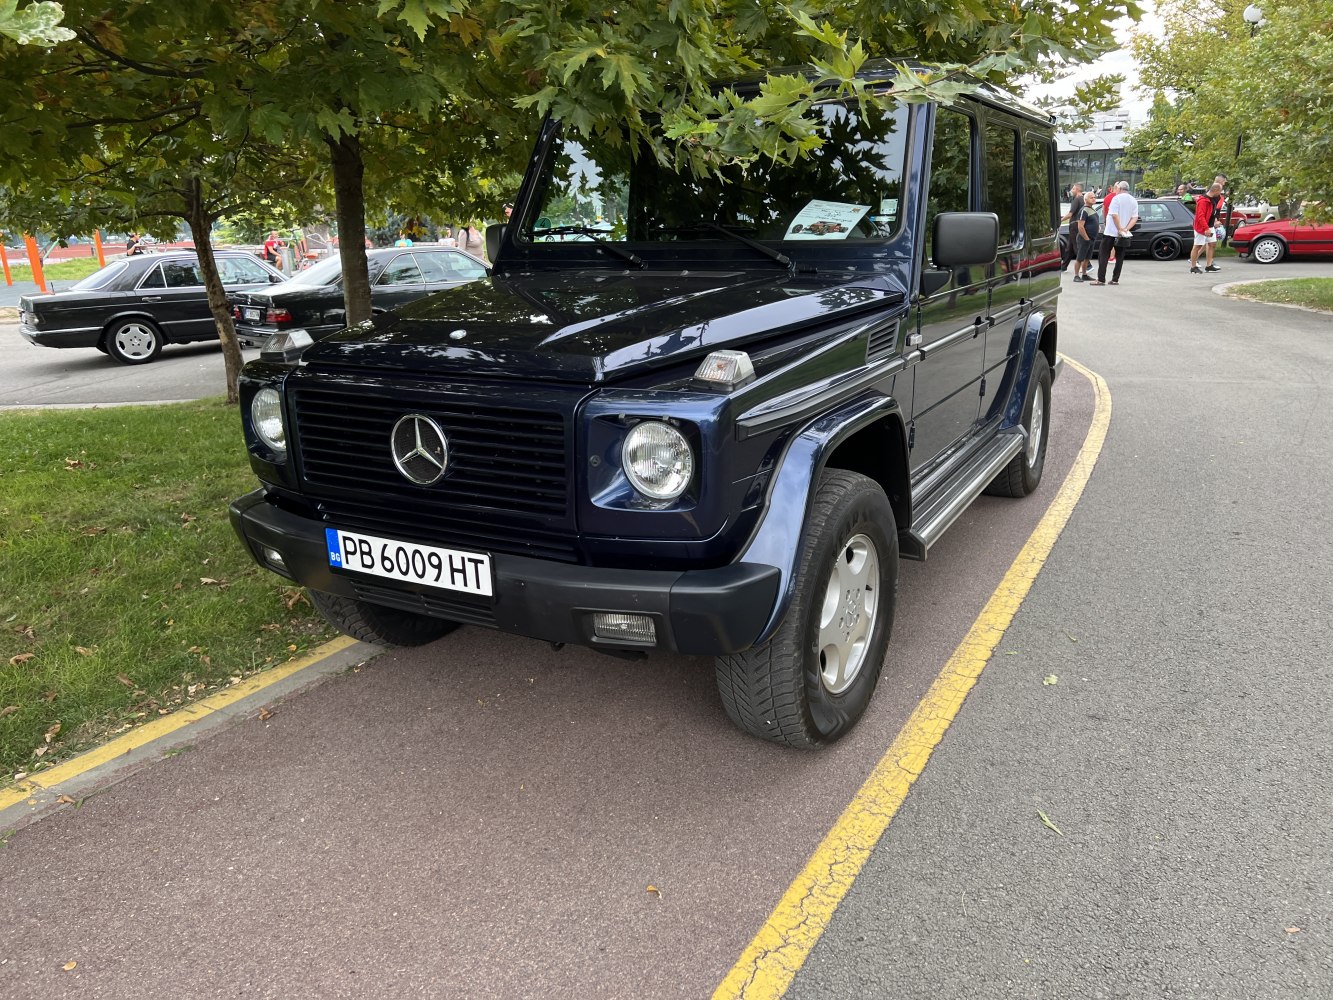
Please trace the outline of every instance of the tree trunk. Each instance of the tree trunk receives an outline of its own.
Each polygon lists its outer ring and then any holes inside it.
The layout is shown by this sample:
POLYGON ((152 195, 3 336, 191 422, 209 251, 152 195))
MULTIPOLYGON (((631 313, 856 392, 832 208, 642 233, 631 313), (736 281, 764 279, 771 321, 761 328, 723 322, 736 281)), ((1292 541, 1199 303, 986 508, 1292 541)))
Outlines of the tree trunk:
POLYGON ((190 180, 190 194, 188 206, 188 220, 207 294, 209 306, 215 322, 222 347, 225 367, 226 398, 227 404, 234 405, 239 402, 238 379, 243 361, 224 287, 219 274, 211 243, 211 227, 213 220, 204 211, 201 183, 197 177, 190 180))
POLYGON ((344 134, 337 138, 325 137, 331 152, 331 158, 346 315, 345 321, 349 326, 372 318, 371 297, 365 248, 364 171, 361 147, 357 136, 344 134))

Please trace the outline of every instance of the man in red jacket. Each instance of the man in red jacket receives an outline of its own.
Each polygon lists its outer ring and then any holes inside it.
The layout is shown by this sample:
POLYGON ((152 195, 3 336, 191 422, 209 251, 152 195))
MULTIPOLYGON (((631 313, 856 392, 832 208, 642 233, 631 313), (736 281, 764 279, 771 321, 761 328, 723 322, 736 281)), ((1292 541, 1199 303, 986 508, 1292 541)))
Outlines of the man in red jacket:
POLYGON ((1206 195, 1196 199, 1193 224, 1194 236, 1190 257, 1191 263, 1190 273, 1219 272, 1220 268, 1213 264, 1217 239, 1214 226, 1218 206, 1221 200, 1222 188, 1221 184, 1215 182, 1208 190, 1206 195), (1206 267, 1202 269, 1198 266, 1198 259, 1201 248, 1205 250, 1206 260, 1206 267))

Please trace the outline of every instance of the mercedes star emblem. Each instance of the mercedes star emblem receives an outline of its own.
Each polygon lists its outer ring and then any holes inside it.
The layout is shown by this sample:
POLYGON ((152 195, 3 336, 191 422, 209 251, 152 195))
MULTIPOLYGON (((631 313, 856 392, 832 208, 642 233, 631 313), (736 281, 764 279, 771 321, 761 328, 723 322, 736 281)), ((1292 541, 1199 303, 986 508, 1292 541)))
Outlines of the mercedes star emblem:
POLYGON ((430 485, 438 481, 444 474, 448 464, 448 441, 442 429, 433 419, 424 415, 412 413, 401 417, 395 424, 391 433, 391 449, 395 466, 406 479, 420 485, 430 485))

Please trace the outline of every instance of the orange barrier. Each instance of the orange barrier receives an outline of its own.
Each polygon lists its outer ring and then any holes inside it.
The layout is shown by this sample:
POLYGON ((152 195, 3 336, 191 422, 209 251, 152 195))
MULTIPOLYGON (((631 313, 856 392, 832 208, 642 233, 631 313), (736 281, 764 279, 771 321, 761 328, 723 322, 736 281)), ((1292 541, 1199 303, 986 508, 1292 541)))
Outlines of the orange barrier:
POLYGON ((100 230, 94 230, 93 238, 96 255, 99 263, 99 267, 105 267, 106 263, 103 248, 100 230))
POLYGON ((44 294, 48 290, 43 271, 40 251, 35 240, 32 236, 25 234, 24 239, 28 257, 33 273, 33 279, 44 294))
POLYGON ((13 286, 13 281, 10 268, 7 257, 7 251, 2 242, 0 242, 0 263, 3 267, 3 272, 6 285, 13 286))

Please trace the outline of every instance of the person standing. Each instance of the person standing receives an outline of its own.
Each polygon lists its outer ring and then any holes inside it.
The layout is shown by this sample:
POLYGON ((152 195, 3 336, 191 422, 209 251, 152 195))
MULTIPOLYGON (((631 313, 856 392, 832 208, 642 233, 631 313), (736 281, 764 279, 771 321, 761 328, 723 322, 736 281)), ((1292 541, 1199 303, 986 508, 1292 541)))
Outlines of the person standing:
POLYGON ((469 223, 457 230, 458 247, 479 258, 483 257, 484 241, 481 233, 478 228, 469 223))
POLYGON ((1100 286, 1107 284, 1105 279, 1107 266, 1112 249, 1116 248, 1117 239, 1124 235, 1126 244, 1117 255, 1111 285, 1118 285, 1130 234, 1139 220, 1137 200, 1129 193, 1128 181, 1120 181, 1116 185, 1106 213, 1105 232, 1101 239, 1100 254, 1097 281, 1092 284, 1100 286))
POLYGON ((1069 265, 1076 257, 1078 238, 1076 232, 1076 223, 1083 206, 1083 199, 1082 186, 1075 182, 1070 189, 1071 202, 1069 211, 1061 221, 1069 223, 1068 235, 1062 250, 1062 271, 1067 269, 1069 265))
POLYGON ((1222 197, 1222 186, 1215 181, 1205 195, 1196 199, 1193 226, 1194 234, 1190 257, 1190 273, 1218 272, 1222 269, 1214 265, 1214 257, 1217 240, 1215 225, 1218 206, 1222 197), (1203 270, 1197 265, 1201 248, 1205 250, 1206 266, 1203 270))
POLYGON ((144 253, 141 239, 138 233, 131 233, 128 238, 125 252, 126 256, 135 255, 140 255, 144 253))
POLYGON ((1074 268, 1075 272, 1073 280, 1077 282, 1087 282, 1091 280, 1088 275, 1091 253, 1098 240, 1099 226, 1099 218, 1096 206, 1095 192, 1090 192, 1078 214, 1071 221, 1071 234, 1077 231, 1078 241, 1077 253, 1074 268))

